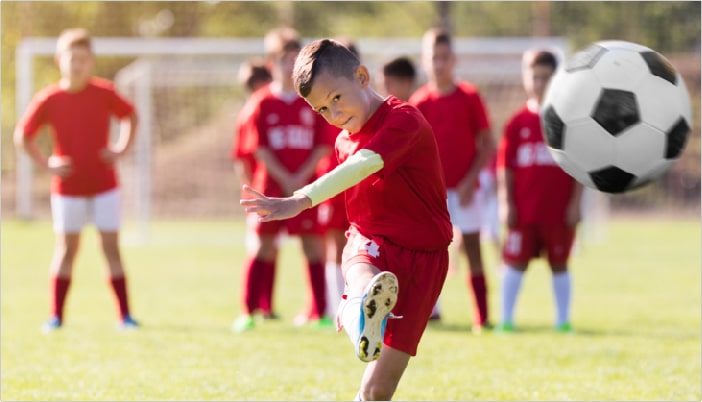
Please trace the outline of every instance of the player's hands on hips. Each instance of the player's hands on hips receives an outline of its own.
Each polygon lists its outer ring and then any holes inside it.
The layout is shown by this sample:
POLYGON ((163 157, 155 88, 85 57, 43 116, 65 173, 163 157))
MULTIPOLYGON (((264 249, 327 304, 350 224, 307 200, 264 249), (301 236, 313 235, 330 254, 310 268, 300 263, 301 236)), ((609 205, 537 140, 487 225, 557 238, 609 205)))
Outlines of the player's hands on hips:
POLYGON ((69 156, 52 156, 48 158, 47 168, 51 174, 64 178, 70 175, 73 171, 72 160, 69 156))
POLYGON ((247 185, 243 185, 242 190, 253 198, 240 200, 240 205, 244 206, 247 213, 258 213, 260 222, 288 219, 297 215, 304 210, 312 206, 311 200, 306 196, 299 194, 284 198, 268 197, 247 185))

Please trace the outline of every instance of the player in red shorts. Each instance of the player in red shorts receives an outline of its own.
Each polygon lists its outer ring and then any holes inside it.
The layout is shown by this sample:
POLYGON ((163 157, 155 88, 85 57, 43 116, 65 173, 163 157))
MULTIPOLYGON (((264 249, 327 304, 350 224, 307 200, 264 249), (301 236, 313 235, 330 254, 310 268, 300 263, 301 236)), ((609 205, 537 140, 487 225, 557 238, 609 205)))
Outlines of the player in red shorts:
POLYGON ((80 233, 85 224, 93 223, 99 232, 102 250, 108 266, 110 283, 116 296, 121 328, 132 329, 139 325, 130 315, 126 278, 119 247, 120 210, 120 195, 115 162, 130 149, 133 140, 137 119, 134 107, 117 93, 112 83, 103 79, 91 76, 95 60, 89 33, 85 29, 76 28, 63 31, 58 39, 55 58, 61 74, 60 81, 45 88, 35 95, 15 131, 15 141, 18 148, 26 151, 36 164, 52 173, 51 192, 51 206, 56 243, 50 270, 51 317, 41 328, 46 333, 59 329, 64 323, 63 309, 71 282, 74 262, 79 247, 80 233), (36 143, 36 137, 43 126, 50 126, 53 142, 52 157, 46 157, 36 143), (115 144, 110 144, 110 119, 114 115, 120 120, 120 134, 115 144))
MULTIPOLYGON (((316 115, 294 90, 292 76, 294 61, 301 48, 299 34, 291 28, 278 28, 268 33, 264 39, 266 50, 272 61, 273 82, 253 94, 249 102, 251 110, 245 112, 247 119, 242 126, 255 140, 255 155, 257 163, 252 186, 260 191, 279 197, 289 196, 296 189, 314 180, 318 162, 331 152, 324 138, 328 125, 321 116, 316 115)), ((307 262, 309 284, 312 292, 312 320, 323 319, 326 306, 324 262, 324 244, 316 209, 311 209, 296 217, 285 221, 265 222, 255 222, 259 240, 254 258, 244 270, 242 313, 235 321, 232 328, 236 333, 252 329, 255 324, 252 315, 258 307, 261 293, 273 274, 277 252, 276 238, 284 230, 290 235, 299 236, 307 262)))
POLYGON ((576 225, 581 218, 580 205, 583 186, 566 173, 556 164, 544 142, 539 114, 539 109, 548 83, 557 67, 557 60, 553 53, 548 51, 527 51, 523 57, 522 72, 523 84, 528 97, 527 104, 508 121, 499 145, 497 162, 499 186, 506 210, 507 231, 503 247, 504 264, 501 289, 502 309, 502 320, 498 329, 503 332, 514 331, 514 308, 524 275, 530 260, 545 251, 553 274, 552 280, 556 311, 555 329, 562 332, 570 332, 569 310, 571 295, 571 278, 568 269, 568 261, 575 234, 576 225))
POLYGON ((484 271, 480 240, 480 231, 482 219, 481 202, 478 195, 479 187, 479 173, 494 155, 496 149, 484 103, 475 85, 454 78, 456 59, 452 46, 452 38, 446 30, 433 27, 424 34, 422 45, 422 63, 430 80, 410 97, 410 103, 417 106, 431 124, 436 136, 448 192, 448 207, 452 223, 461 230, 463 247, 469 263, 469 282, 474 296, 473 331, 478 334, 483 327, 490 327, 488 305, 488 288, 484 271))
POLYGON ((342 130, 336 141, 336 154, 340 163, 335 169, 288 197, 280 198, 267 196, 246 186, 242 190, 252 198, 240 200, 248 213, 258 213, 262 222, 284 219, 303 213, 324 200, 344 192, 350 226, 347 232, 348 241, 344 249, 342 268, 346 284, 345 301, 340 304, 337 318, 338 328, 346 330, 360 359, 369 363, 363 376, 357 400, 390 400, 412 356, 416 355, 419 342, 426 327, 431 310, 441 291, 448 268, 448 246, 451 241, 452 231, 446 203, 446 194, 436 142, 429 124, 416 108, 391 96, 384 99, 372 89, 369 70, 344 46, 330 38, 312 42, 303 48, 295 63, 294 77, 295 87, 317 113, 342 130))

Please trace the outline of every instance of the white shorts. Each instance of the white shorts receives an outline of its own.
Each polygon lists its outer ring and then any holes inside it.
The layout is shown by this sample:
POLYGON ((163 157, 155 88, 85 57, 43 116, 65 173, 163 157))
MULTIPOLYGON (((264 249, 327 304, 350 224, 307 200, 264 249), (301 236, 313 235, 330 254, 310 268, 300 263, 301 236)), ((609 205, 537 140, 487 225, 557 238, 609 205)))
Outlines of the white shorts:
POLYGON ((459 205, 458 195, 455 190, 447 190, 447 205, 452 225, 458 227, 463 234, 479 233, 482 225, 482 204, 480 196, 480 190, 476 189, 473 194, 473 199, 469 205, 459 205))
POLYGON ((56 194, 51 194, 51 205, 53 220, 54 232, 62 234, 70 234, 79 233, 84 226, 88 223, 93 223, 100 232, 115 232, 119 230, 121 221, 120 208, 120 193, 119 189, 114 189, 91 197, 79 197, 56 194))

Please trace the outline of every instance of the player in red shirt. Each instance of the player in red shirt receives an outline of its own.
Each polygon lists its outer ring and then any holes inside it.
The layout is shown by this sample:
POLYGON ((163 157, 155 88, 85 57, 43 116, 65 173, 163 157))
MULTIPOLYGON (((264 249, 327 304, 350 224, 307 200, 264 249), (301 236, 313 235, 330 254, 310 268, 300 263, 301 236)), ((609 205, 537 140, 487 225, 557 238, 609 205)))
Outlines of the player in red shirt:
MULTIPOLYGON (((257 160, 252 187, 277 197, 289 196, 296 189, 314 180, 318 161, 330 153, 330 148, 325 142, 325 135, 328 125, 321 116, 316 115, 294 89, 292 79, 292 71, 295 59, 301 48, 298 32, 290 28, 278 28, 268 33, 263 41, 272 63, 273 82, 253 94, 249 102, 251 109, 246 112, 247 121, 242 124, 242 129, 255 138, 254 154, 257 160)), ((255 325, 252 315, 259 307, 262 293, 274 274, 277 251, 276 237, 286 228, 286 234, 300 236, 308 267, 309 281, 312 294, 312 320, 323 321, 326 307, 324 260, 324 242, 315 207, 292 219, 274 222, 255 222, 259 240, 254 257, 243 271, 242 313, 235 321, 232 328, 236 333, 252 329, 255 325)))
POLYGON ((557 67, 557 59, 551 51, 525 51, 522 67, 523 84, 528 97, 527 104, 508 121, 499 145, 497 165, 500 191, 506 210, 507 233, 503 247, 502 308, 502 321, 498 329, 504 332, 514 331, 513 312, 524 274, 531 259, 539 256, 542 251, 546 252, 552 273, 556 310, 555 326, 558 331, 570 332, 569 310, 571 295, 571 279, 568 269, 569 254, 574 240, 576 224, 581 218, 580 205, 583 186, 566 173, 555 163, 544 141, 539 114, 539 109, 548 83, 557 67))
POLYGON ((372 89, 368 69, 340 43, 329 39, 313 41, 303 48, 295 63, 294 80, 296 89, 317 113, 342 130, 336 141, 336 155, 340 163, 335 169, 288 197, 267 196, 246 186, 242 190, 252 198, 240 200, 246 211, 258 213, 262 222, 284 219, 303 213, 324 200, 344 191, 350 227, 347 232, 348 240, 344 250, 342 269, 346 284, 345 300, 340 304, 337 318, 338 328, 346 330, 360 359, 369 363, 364 374, 357 400, 390 400, 412 356, 416 355, 417 347, 444 282, 448 266, 448 247, 452 233, 446 202, 446 193, 437 146, 429 124, 416 108, 393 97, 384 99, 372 89), (392 312, 402 319, 387 320, 392 312))
POLYGON ((59 329, 64 323, 64 305, 71 282, 73 266, 79 245, 80 232, 86 223, 92 222, 98 228, 103 253, 108 266, 110 282, 115 294, 122 329, 136 328, 138 324, 130 315, 125 274, 119 249, 118 236, 120 225, 120 198, 115 162, 129 150, 133 141, 137 118, 133 106, 117 93, 111 82, 91 76, 94 65, 90 34, 84 29, 75 28, 63 31, 58 39, 55 59, 61 74, 60 81, 45 88, 35 95, 17 126, 14 136, 17 147, 27 152, 36 164, 52 174, 51 189, 51 204, 56 243, 50 269, 50 290, 51 306, 50 317, 41 328, 46 333, 59 329), (50 126, 53 143, 53 154, 47 158, 36 144, 36 136, 43 126, 50 126), (110 119, 113 115, 120 119, 120 136, 114 145, 109 142, 110 119))
MULTIPOLYGON (((253 174, 256 168, 256 159, 254 155, 255 139, 253 135, 248 135, 243 126, 253 108, 252 103, 245 103, 237 117, 234 142, 231 151, 231 157, 234 164, 234 168, 240 183, 252 184, 253 174)), ((249 96, 269 84, 273 80, 270 70, 262 58, 253 58, 243 62, 240 66, 239 73, 239 81, 249 96)), ((273 288, 275 277, 275 269, 273 266, 273 272, 269 272, 264 278, 266 282, 261 288, 259 296, 258 307, 267 319, 278 318, 272 310, 273 297, 273 288)), ((244 264, 248 267, 255 255, 259 243, 255 221, 248 221, 246 233, 247 260, 244 264)), ((276 255, 272 260, 278 260, 276 255)))
POLYGON ((452 223, 461 230, 464 249, 469 263, 469 279, 474 298, 473 331, 478 334, 485 327, 490 327, 488 307, 487 285, 484 272, 480 241, 481 215, 481 203, 477 195, 479 187, 479 173, 495 153, 495 144, 485 106, 476 87, 465 81, 458 80, 453 76, 457 58, 452 47, 452 38, 446 30, 434 27, 424 34, 422 46, 422 62, 430 81, 417 90, 410 99, 410 103, 417 106, 431 124, 437 139, 448 195, 448 207, 452 223))

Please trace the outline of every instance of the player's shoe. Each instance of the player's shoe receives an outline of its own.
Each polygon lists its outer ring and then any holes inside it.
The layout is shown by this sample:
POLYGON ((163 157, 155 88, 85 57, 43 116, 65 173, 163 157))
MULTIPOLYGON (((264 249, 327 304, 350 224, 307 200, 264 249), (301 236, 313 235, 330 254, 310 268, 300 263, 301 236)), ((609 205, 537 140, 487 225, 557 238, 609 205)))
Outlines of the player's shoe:
POLYGON ((123 318, 119 324, 119 329, 122 330, 126 331, 133 330, 137 329, 140 326, 138 322, 131 317, 131 316, 128 315, 123 318))
POLYGON ((48 334, 57 330, 61 328, 62 323, 61 320, 57 317, 55 316, 50 318, 42 324, 41 329, 42 333, 47 334, 48 334))
POLYGON ((514 325, 510 322, 503 322, 495 327, 494 329, 496 333, 504 334, 509 333, 514 333, 515 329, 514 325))
POLYGON ((370 362, 379 358, 383 344, 385 327, 387 319, 391 316, 391 312, 396 304, 399 290, 397 277, 393 273, 385 271, 380 273, 373 277, 366 287, 361 300, 360 333, 359 337, 355 345, 355 351, 360 360, 366 362, 370 362))
POLYGON ((574 333, 574 329, 572 327, 570 323, 566 322, 561 324, 556 325, 554 329, 557 333, 568 334, 574 333))
POLYGON ((237 318, 234 322, 231 327, 232 331, 236 333, 241 333, 253 329, 255 326, 255 321, 253 316, 244 314, 237 318))
POLYGON ((310 321, 310 325, 313 329, 318 330, 331 330, 335 328, 335 324, 333 320, 327 317, 323 317, 316 320, 312 320, 310 321))
POLYGON ((495 326, 490 323, 491 322, 486 321, 480 324, 476 324, 472 326, 472 333, 475 335, 479 335, 483 332, 487 330, 491 330, 495 329, 495 326))

